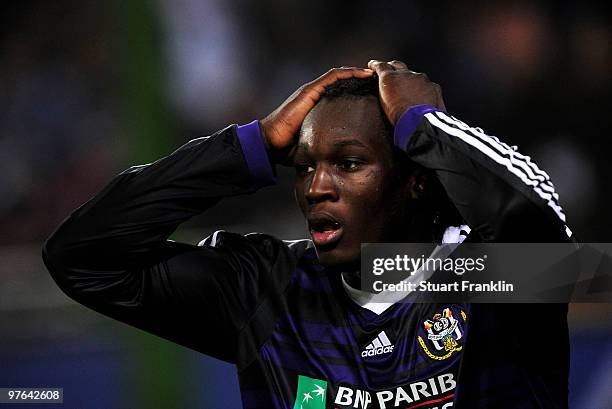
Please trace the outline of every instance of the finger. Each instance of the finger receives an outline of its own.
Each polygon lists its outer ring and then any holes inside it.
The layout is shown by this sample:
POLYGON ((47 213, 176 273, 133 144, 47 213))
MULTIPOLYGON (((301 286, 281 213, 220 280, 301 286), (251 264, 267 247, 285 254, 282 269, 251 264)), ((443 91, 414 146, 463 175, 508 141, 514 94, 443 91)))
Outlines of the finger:
POLYGON ((397 60, 392 60, 394 61, 389 61, 388 64, 394 68, 396 70, 406 71, 412 74, 422 76, 426 79, 428 79, 428 78, 427 74, 419 72, 414 71, 408 68, 406 64, 404 62, 397 60))
POLYGON ((338 79, 344 79, 353 77, 362 78, 368 77, 373 75, 374 71, 368 68, 348 67, 344 66, 339 68, 333 69, 330 74, 333 78, 334 75, 338 79))
POLYGON ((370 69, 351 67, 342 67, 340 68, 333 68, 309 84, 311 88, 319 93, 322 93, 326 87, 341 79, 356 78, 364 78, 371 77, 374 73, 374 71, 370 69))
POLYGON ((351 67, 343 67, 339 68, 334 68, 330 70, 318 78, 313 82, 320 83, 324 85, 329 85, 333 83, 339 79, 346 79, 355 77, 358 78, 364 78, 372 76, 375 72, 373 70, 361 68, 351 67))
POLYGON ((394 67, 387 63, 383 61, 377 60, 370 60, 368 63, 368 67, 373 70, 375 71, 378 76, 387 72, 395 71, 394 67))
POLYGON ((341 66, 343 67, 333 69, 329 71, 325 74, 331 75, 335 75, 348 76, 347 78, 351 76, 368 76, 373 75, 374 71, 368 68, 353 67, 347 66, 341 66))
POLYGON ((389 61, 388 64, 394 68, 396 70, 406 70, 410 71, 407 66, 406 64, 401 61, 395 60, 391 61, 389 61))
POLYGON ((445 103, 444 102, 441 88, 437 83, 433 83, 435 89, 436 95, 436 107, 438 108, 446 111, 445 103))

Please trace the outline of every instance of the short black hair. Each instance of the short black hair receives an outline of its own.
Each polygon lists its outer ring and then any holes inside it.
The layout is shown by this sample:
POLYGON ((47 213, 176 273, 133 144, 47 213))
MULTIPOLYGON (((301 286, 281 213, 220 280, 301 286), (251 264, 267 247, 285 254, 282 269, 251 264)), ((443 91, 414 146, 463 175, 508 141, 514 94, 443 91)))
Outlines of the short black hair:
POLYGON ((322 98, 333 99, 341 97, 348 97, 352 96, 356 97, 369 96, 379 97, 378 82, 378 76, 372 76, 364 78, 351 78, 338 80, 326 88, 321 97, 322 98))

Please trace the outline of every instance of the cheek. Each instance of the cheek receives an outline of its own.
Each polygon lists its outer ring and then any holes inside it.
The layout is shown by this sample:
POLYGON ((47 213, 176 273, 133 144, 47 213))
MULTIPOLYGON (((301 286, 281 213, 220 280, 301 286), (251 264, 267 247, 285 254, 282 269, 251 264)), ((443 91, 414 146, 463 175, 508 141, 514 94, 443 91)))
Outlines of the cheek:
POLYGON ((306 208, 306 201, 304 193, 302 184, 295 183, 294 186, 294 197, 296 202, 302 213, 303 214, 305 214, 306 208))
POLYGON ((375 207, 382 202, 384 189, 383 182, 383 172, 379 170, 371 170, 356 184, 355 195, 363 199, 362 203, 364 206, 375 207))
POLYGON ((365 174, 350 183, 345 183, 346 189, 344 190, 352 203, 352 207, 356 213, 363 217, 365 215, 367 221, 380 216, 384 207, 384 203, 383 194, 384 190, 383 181, 383 172, 375 170, 370 170, 365 174))

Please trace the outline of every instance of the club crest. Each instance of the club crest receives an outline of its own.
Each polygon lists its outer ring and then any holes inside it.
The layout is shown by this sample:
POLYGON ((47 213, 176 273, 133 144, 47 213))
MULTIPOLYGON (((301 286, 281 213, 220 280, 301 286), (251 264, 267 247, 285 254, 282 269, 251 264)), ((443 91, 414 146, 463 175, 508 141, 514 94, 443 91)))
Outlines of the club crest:
POLYGON ((451 357, 454 353, 462 350, 463 346, 462 340, 464 335, 463 325, 466 321, 467 317, 464 311, 458 310, 461 317, 455 317, 451 308, 446 308, 440 313, 436 313, 432 318, 422 322, 426 337, 425 341, 423 337, 418 336, 418 342, 423 349, 427 356, 435 360, 443 360, 451 357))

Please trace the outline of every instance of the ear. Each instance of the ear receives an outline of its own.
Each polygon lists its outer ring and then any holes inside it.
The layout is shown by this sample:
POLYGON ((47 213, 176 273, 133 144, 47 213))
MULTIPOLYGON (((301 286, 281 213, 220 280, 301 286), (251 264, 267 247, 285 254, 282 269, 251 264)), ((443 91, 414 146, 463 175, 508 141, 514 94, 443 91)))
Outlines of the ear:
POLYGON ((418 175, 412 174, 414 175, 409 175, 407 182, 407 186, 408 194, 411 199, 418 199, 424 196, 426 192, 429 185, 429 179, 427 175, 418 175))

